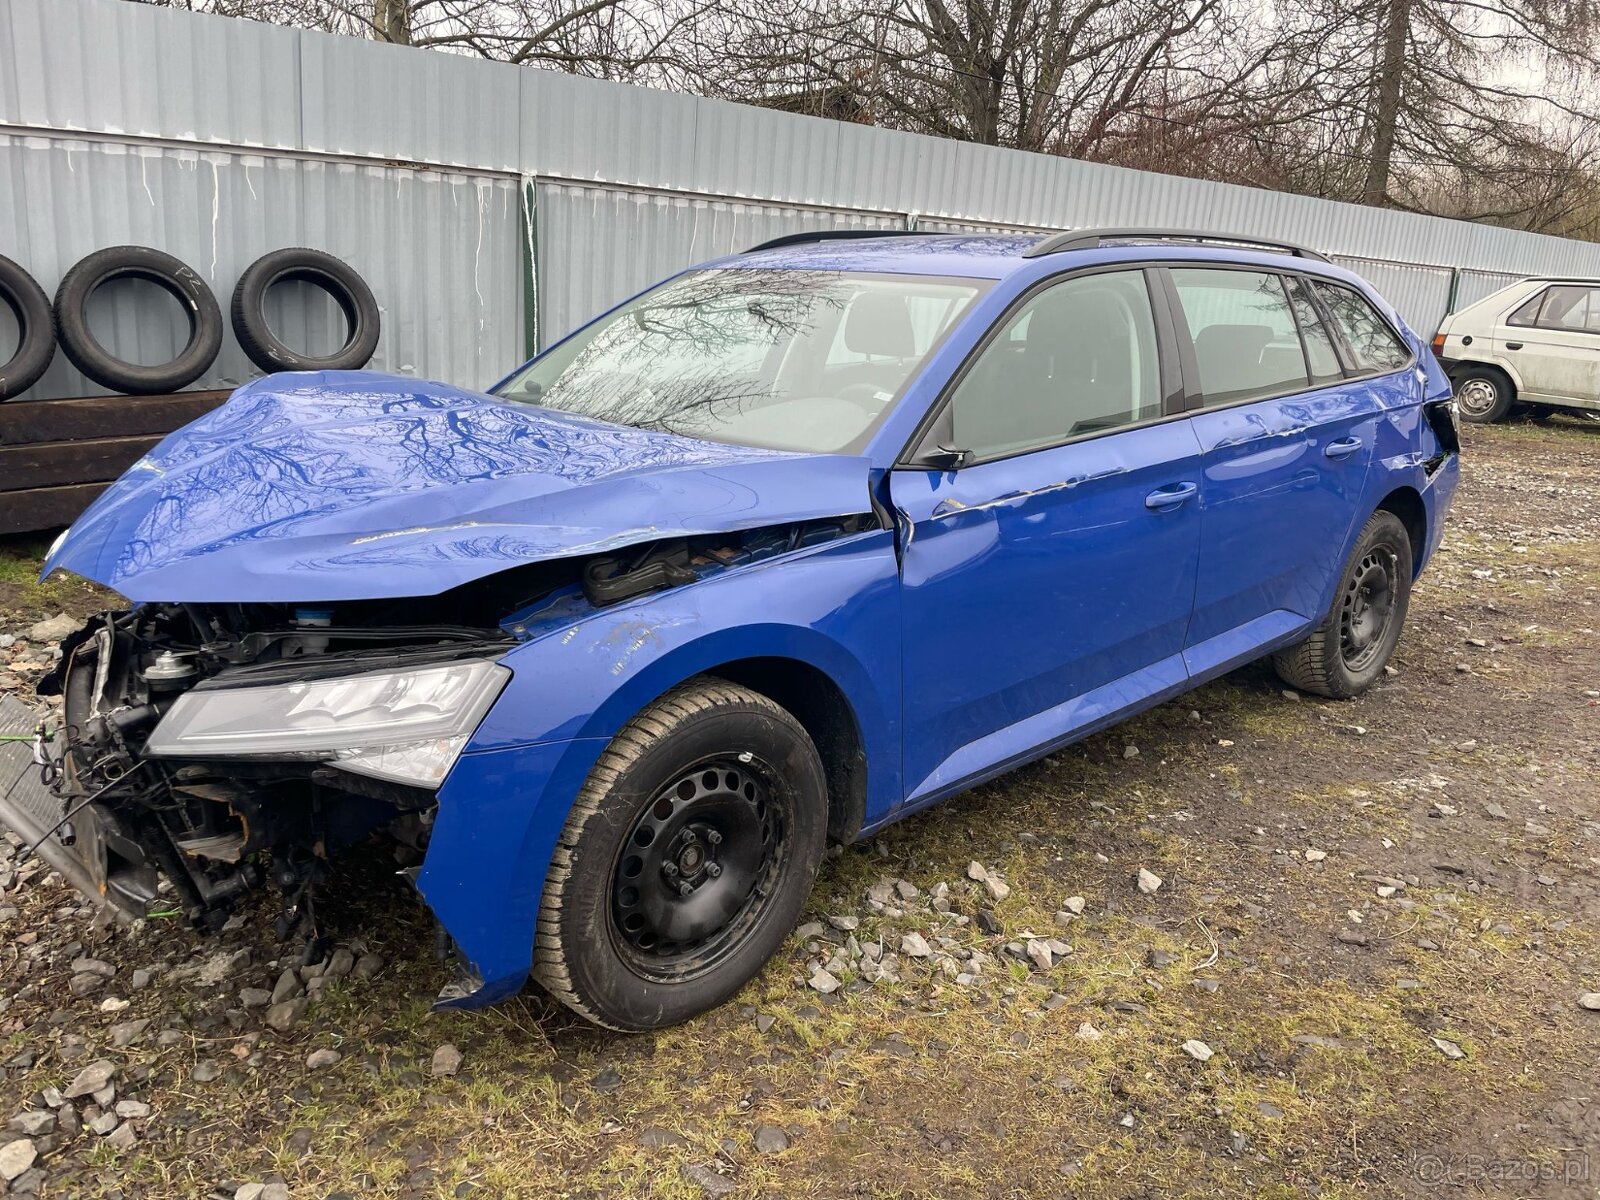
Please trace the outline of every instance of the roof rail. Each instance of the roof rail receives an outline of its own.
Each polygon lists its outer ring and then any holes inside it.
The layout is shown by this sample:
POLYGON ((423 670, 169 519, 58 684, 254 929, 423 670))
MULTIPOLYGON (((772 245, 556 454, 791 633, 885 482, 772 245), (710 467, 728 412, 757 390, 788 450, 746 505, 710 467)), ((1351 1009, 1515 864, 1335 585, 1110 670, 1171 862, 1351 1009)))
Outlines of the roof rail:
POLYGON ((793 245, 838 240, 864 238, 918 236, 918 231, 902 229, 839 229, 835 230, 816 230, 790 234, 769 240, 749 248, 741 253, 751 253, 793 245))
POLYGON ((1192 241, 1198 243, 1216 243, 1262 248, 1326 262, 1326 256, 1308 248, 1291 243, 1251 236, 1158 228, 1103 228, 1068 231, 1045 237, 1024 252, 1023 257, 1032 258, 1070 250, 1094 249, 1112 241, 1192 241))

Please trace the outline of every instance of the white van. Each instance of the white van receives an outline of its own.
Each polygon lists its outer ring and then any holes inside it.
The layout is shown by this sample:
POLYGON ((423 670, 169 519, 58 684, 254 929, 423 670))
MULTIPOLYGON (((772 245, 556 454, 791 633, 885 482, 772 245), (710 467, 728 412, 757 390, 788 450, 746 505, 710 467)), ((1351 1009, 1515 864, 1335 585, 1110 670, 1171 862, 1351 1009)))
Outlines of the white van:
POLYGON ((1557 409, 1572 410, 1600 420, 1600 279, 1530 278, 1508 286, 1444 319, 1431 347, 1453 383, 1460 417, 1470 422, 1489 423, 1502 419, 1516 404, 1545 415, 1557 409))

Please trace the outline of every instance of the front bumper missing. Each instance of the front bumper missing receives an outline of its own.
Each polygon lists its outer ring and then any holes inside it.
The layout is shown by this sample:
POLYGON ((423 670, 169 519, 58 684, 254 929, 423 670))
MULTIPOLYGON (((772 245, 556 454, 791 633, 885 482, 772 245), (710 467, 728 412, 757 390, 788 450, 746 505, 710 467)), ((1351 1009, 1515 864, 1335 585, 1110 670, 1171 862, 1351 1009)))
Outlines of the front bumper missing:
MULTIPOLYGON (((27 846, 38 845, 34 853, 88 899, 107 912, 126 920, 129 915, 109 898, 106 881, 105 857, 98 819, 91 808, 74 816, 73 825, 78 835, 73 846, 64 845, 54 829, 65 814, 62 802, 44 783, 30 741, 0 741, 0 824, 12 830, 27 846)), ((30 735, 38 725, 38 715, 14 697, 0 697, 0 734, 15 736, 30 735)))

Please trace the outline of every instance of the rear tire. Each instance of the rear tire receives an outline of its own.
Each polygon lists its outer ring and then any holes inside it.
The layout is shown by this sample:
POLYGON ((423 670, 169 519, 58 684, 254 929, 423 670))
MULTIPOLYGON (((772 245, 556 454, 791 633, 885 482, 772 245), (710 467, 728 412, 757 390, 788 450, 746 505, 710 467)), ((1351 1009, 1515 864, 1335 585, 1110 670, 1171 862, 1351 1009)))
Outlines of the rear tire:
POLYGON ((1273 665, 1280 677, 1295 689, 1340 700, 1362 694, 1380 677, 1400 637, 1408 606, 1413 570, 1413 549, 1403 522, 1386 510, 1379 510, 1367 521, 1341 573, 1331 608, 1308 639, 1273 655, 1273 665))
POLYGON ((723 1003, 752 978, 790 933, 810 892, 825 845, 827 798, 823 764, 810 738, 794 717, 763 695, 720 680, 704 677, 673 690, 630 721, 602 754, 575 802, 553 858, 538 917, 533 976, 552 996, 591 1021, 616 1030, 639 1031, 680 1023, 723 1003))
POLYGON ((1454 378, 1457 409, 1462 419, 1474 423, 1488 424, 1500 421, 1507 415, 1515 401, 1515 388, 1505 374, 1494 367, 1474 365, 1461 370, 1454 378))

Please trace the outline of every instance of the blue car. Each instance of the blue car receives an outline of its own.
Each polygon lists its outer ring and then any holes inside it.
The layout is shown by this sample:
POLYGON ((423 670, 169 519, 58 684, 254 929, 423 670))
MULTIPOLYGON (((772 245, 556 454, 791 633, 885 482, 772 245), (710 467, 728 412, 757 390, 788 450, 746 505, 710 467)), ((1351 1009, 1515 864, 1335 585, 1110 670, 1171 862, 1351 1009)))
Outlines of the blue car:
POLYGON ((848 842, 1265 655, 1292 687, 1328 697, 1354 697, 1379 679, 1400 635, 1414 579, 1438 544, 1460 466, 1449 380, 1392 308, 1357 277, 1298 247, 1144 229, 1044 237, 821 233, 789 237, 676 275, 569 335, 485 394, 374 373, 282 374, 255 381, 134 465, 55 545, 46 564, 103 583, 131 601, 73 634, 44 689, 64 695, 64 729, 40 750, 52 763, 67 836, 45 846, 83 886, 134 912, 175 899, 199 927, 218 925, 238 899, 270 883, 284 894, 283 936, 319 938, 314 901, 333 849, 387 830, 419 854, 413 880, 455 947, 461 969, 439 1003, 482 1006, 535 981, 584 1017, 622 1031, 679 1023, 731 997, 795 927, 829 839, 848 842))

